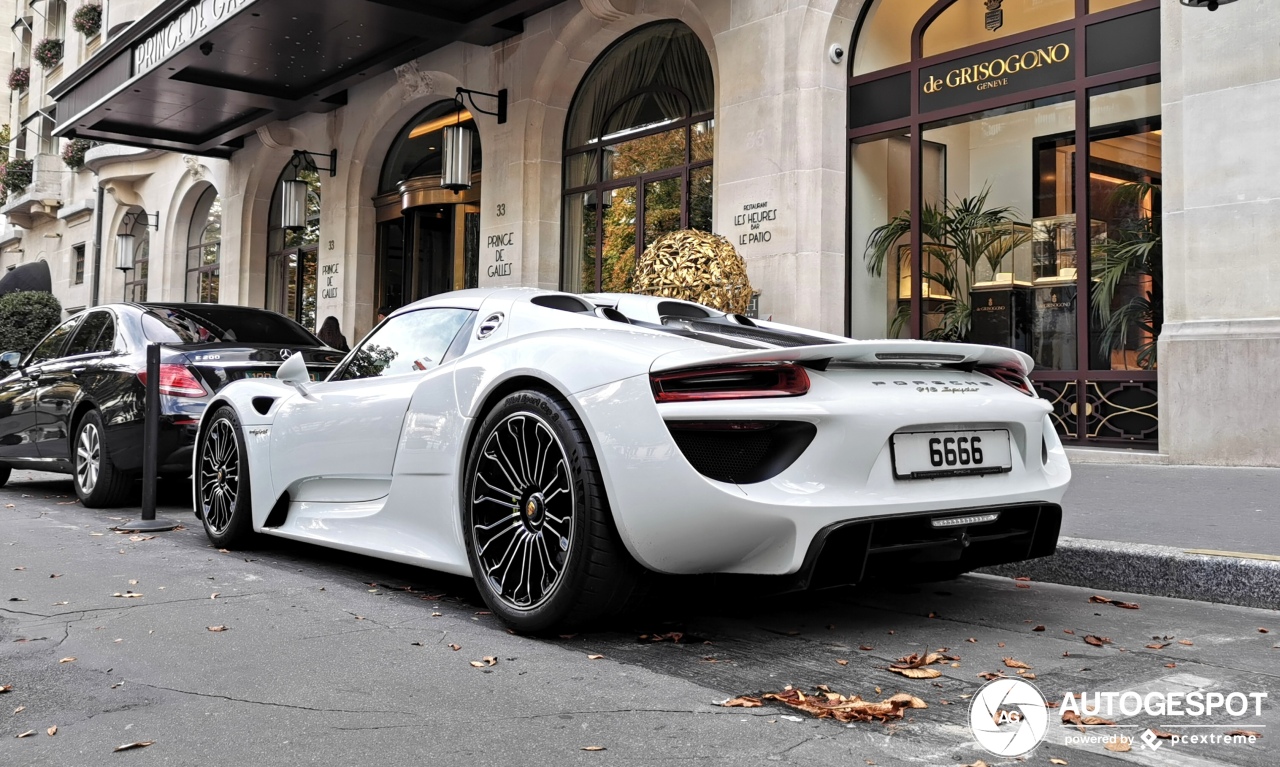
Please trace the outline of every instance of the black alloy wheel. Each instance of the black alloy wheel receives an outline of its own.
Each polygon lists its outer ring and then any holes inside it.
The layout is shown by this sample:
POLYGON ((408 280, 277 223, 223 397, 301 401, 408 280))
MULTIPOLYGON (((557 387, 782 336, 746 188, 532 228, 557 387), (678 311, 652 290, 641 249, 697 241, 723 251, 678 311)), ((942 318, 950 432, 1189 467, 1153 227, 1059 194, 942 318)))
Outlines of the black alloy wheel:
POLYGON ((613 524, 598 466, 584 429, 566 401, 538 390, 523 390, 507 396, 490 411, 475 435, 463 483, 464 529, 472 574, 483 596, 493 612, 516 630, 534 633, 586 623, 619 612, 634 595, 641 570, 625 550, 613 524))
POLYGON ((125 503, 132 489, 132 476, 115 468, 107 448, 106 433, 101 416, 97 410, 90 410, 78 421, 72 434, 73 482, 77 496, 85 508, 107 508, 120 506, 125 503))
POLYGON ((195 483, 195 498, 206 533, 211 542, 220 547, 230 548, 249 544, 253 536, 250 494, 250 478, 244 458, 245 452, 241 425, 232 408, 224 405, 210 415, 209 425, 201 434, 195 483))

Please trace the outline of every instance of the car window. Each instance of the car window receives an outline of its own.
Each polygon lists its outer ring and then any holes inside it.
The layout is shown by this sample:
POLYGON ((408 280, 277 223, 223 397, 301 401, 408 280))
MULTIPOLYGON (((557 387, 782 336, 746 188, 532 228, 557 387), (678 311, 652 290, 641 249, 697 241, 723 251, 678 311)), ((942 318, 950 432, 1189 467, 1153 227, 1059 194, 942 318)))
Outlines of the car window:
POLYGON ((143 317, 143 330, 148 339, 155 342, 174 344, 200 344, 225 342, 255 344, 275 344, 285 346, 325 346, 316 336, 291 319, 270 311, 233 306, 203 305, 198 307, 149 305, 148 311, 143 317))
POLYGON ((436 308, 422 310, 392 317, 361 343, 336 380, 347 380, 394 375, 430 369, 441 362, 457 334, 474 312, 464 309, 436 308))
POLYGON ((114 321, 110 313, 106 311, 96 311, 89 314, 75 332, 69 343, 64 356, 69 356, 112 351, 114 347, 115 335, 114 321))
POLYGON ((60 356, 59 353, 64 342, 81 317, 75 317, 54 329, 44 340, 39 343, 31 353, 26 362, 27 366, 42 363, 60 356))

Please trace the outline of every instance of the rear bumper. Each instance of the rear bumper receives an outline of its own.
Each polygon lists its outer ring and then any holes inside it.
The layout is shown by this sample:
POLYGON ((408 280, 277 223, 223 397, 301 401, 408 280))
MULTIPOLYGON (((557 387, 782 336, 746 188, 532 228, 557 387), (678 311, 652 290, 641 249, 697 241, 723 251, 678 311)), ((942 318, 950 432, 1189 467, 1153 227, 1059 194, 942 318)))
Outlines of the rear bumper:
MULTIPOLYGON (((158 451, 160 473, 180 473, 185 475, 190 473, 194 441, 198 422, 180 423, 191 419, 186 415, 175 417, 165 415, 160 418, 160 437, 158 451)), ((107 443, 113 465, 123 471, 141 471, 143 462, 144 422, 136 421, 109 428, 107 435, 107 443)))
POLYGON ((801 569, 794 576, 793 588, 802 589, 854 584, 875 576, 906 578, 958 572, 1045 556, 1055 553, 1063 512, 1058 504, 1020 504, 1008 506, 993 506, 841 522, 821 529, 811 542, 801 569), (969 525, 935 526, 934 521, 955 521, 997 513, 996 520, 969 525))
POLYGON ((792 576, 804 581, 857 581, 879 560, 949 563, 955 570, 1016 561, 1052 552, 1062 513, 1059 506, 1072 472, 1048 417, 1046 403, 1003 388, 967 402, 921 396, 903 407, 874 396, 812 396, 770 401, 745 404, 713 403, 689 417, 710 418, 719 407, 737 417, 813 423, 818 435, 793 464, 767 480, 745 485, 719 481, 700 474, 687 460, 663 420, 670 412, 656 410, 646 375, 578 394, 574 405, 588 426, 609 494, 609 504, 621 538, 634 559, 653 571, 674 574, 729 574, 792 576), (894 432, 1000 427, 1011 432, 1012 470, 998 474, 915 479, 895 478, 889 440, 894 432), (1015 533, 983 541, 972 528, 967 548, 950 531, 933 541, 928 519, 982 509, 1000 509, 1002 523, 1025 525, 1015 533), (836 552, 839 571, 856 570, 854 575, 829 573, 823 552, 836 552))

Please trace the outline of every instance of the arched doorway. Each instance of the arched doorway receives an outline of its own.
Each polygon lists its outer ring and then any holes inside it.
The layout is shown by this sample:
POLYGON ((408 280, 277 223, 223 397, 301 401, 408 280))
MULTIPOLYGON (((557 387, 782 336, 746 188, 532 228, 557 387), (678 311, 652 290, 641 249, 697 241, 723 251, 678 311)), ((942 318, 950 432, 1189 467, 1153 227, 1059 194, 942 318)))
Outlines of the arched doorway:
POLYGON ((638 253, 663 234, 685 228, 712 230, 714 130, 714 77, 705 47, 691 28, 678 21, 663 21, 641 27, 613 44, 592 65, 574 97, 565 128, 564 161, 562 287, 570 291, 629 291, 638 253))
POLYGON ((1157 438, 1156 343, 1162 321, 1160 245, 1161 123, 1159 0, 873 0, 865 6, 855 31, 849 83, 850 201, 850 304, 856 332, 1011 346, 1032 356, 1037 366, 1032 378, 1040 394, 1054 404, 1053 421, 1067 443, 1155 447, 1157 438))
POLYGON ((316 328, 317 269, 320 217, 320 180, 315 164, 307 153, 298 153, 286 164, 274 186, 269 212, 266 307, 293 319, 308 328, 316 328), (284 228, 282 210, 282 183, 295 180, 303 181, 307 187, 304 210, 305 216, 301 227, 284 228))
POLYGON ((455 101, 441 101, 427 108, 408 122, 396 137, 382 167, 375 204, 377 215, 377 307, 394 309, 425 297, 456 289, 478 286, 481 154, 478 133, 473 139, 472 187, 457 193, 441 187, 442 129, 447 125, 459 124, 475 132, 475 122, 466 108, 459 112, 455 101))

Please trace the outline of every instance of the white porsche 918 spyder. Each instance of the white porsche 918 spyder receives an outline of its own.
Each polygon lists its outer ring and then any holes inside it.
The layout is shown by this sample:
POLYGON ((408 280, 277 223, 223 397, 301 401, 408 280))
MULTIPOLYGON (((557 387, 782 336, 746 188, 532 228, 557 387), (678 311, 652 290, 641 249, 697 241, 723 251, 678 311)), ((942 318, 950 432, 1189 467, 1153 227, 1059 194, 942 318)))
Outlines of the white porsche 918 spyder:
POLYGON ((680 300, 622 294, 575 295, 541 289, 474 289, 439 295, 395 311, 358 344, 322 383, 310 381, 301 354, 281 365, 276 378, 234 381, 212 399, 199 426, 194 461, 195 504, 213 544, 230 548, 265 533, 473 577, 492 611, 517 630, 537 632, 591 621, 622 609, 646 570, 672 574, 712 573, 774 575, 792 589, 856 582, 877 571, 956 573, 1053 553, 1070 469, 1044 401, 1033 394, 1028 355, 1004 348, 919 341, 859 341, 729 314, 680 300))

